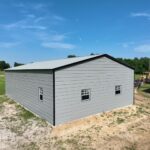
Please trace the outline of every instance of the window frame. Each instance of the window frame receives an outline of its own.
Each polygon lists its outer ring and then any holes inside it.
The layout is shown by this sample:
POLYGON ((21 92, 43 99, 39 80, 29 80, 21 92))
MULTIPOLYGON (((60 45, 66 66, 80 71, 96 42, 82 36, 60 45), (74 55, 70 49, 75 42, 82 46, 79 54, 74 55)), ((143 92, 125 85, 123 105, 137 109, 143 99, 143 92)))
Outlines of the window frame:
POLYGON ((91 89, 87 88, 89 89, 81 89, 81 100, 82 102, 86 101, 90 101, 91 99, 91 89), (88 96, 88 99, 83 99, 83 96, 88 96))
POLYGON ((122 85, 115 85, 115 95, 121 95, 122 93, 122 85), (118 94, 117 91, 120 91, 118 94), (118 88, 120 89, 117 89, 118 88))
POLYGON ((44 95, 44 94, 43 90, 44 92, 43 87, 38 87, 38 97, 39 101, 43 102, 44 98, 43 99, 44 95))

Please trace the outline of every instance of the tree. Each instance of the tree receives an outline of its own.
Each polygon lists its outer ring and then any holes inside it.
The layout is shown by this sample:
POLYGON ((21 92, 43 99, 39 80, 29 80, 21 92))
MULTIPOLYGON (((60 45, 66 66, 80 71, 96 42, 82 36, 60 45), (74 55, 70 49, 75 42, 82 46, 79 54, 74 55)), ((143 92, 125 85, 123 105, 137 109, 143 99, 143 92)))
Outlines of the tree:
POLYGON ((93 53, 89 54, 92 55, 96 55, 93 53))
POLYGON ((74 54, 70 54, 72 55, 68 55, 67 58, 71 58, 78 57, 74 54))
POLYGON ((2 71, 6 69, 10 68, 10 67, 9 63, 7 63, 4 61, 0 61, 0 71, 2 71))
POLYGON ((133 59, 129 59, 117 58, 118 60, 134 68, 135 68, 135 73, 140 74, 142 74, 147 71, 150 71, 149 68, 149 63, 150 59, 148 57, 136 58, 136 57, 133 59))
POLYGON ((25 64, 14 62, 14 67, 20 66, 25 64))

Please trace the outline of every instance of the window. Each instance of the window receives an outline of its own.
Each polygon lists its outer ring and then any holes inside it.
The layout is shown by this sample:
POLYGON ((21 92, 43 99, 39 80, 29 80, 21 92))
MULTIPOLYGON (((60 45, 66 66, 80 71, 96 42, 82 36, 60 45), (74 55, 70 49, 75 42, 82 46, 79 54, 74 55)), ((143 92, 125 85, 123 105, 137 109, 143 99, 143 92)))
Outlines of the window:
POLYGON ((82 89, 81 92, 81 99, 82 101, 86 100, 90 100, 90 89, 82 89))
POLYGON ((43 101, 43 88, 41 87, 39 87, 39 100, 42 101, 43 101))
POLYGON ((121 85, 116 85, 115 88, 115 93, 116 95, 121 94, 121 85))

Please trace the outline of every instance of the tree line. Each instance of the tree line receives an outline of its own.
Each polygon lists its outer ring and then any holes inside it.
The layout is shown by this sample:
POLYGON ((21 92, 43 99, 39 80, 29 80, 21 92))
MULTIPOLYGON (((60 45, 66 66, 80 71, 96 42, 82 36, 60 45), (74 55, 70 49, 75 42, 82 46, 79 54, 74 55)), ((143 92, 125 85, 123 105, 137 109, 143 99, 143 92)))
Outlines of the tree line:
MULTIPOLYGON (((136 57, 132 59, 122 58, 116 58, 117 60, 134 68, 135 69, 135 73, 138 74, 142 74, 147 71, 150 71, 150 58, 146 57, 144 57, 138 58, 136 57)), ((72 54, 67 56, 69 58, 78 57, 76 55, 72 54)), ((96 55, 93 53, 89 54, 92 55, 96 55)))
MULTIPOLYGON (((127 58, 129 59, 125 58, 117 58, 117 60, 121 61, 121 62, 130 66, 134 68, 135 68, 135 73, 137 74, 141 74, 147 71, 150 71, 150 58, 146 57, 136 58, 136 57, 132 59, 127 58)), ((2 71, 6 69, 10 68, 10 64, 5 61, 0 61, 0 71, 2 71)), ((22 63, 14 62, 14 66, 13 64, 14 67, 19 66, 24 64, 22 63)), ((70 58, 77 57, 76 55, 72 54, 70 55, 68 55, 67 58, 70 58)), ((91 55, 94 55, 92 52, 91 55)))
POLYGON ((124 58, 125 59, 121 58, 116 58, 123 63, 124 63, 134 68, 135 69, 135 73, 138 74, 142 74, 147 71, 150 71, 150 58, 147 57, 137 58, 136 57, 132 59, 128 59, 124 58))
MULTIPOLYGON (((10 64, 3 60, 1 61, 0 59, 0 71, 4 71, 6 69, 10 68, 10 64)), ((18 66, 23 65, 22 63, 14 62, 14 66, 13 64, 14 67, 18 66)))

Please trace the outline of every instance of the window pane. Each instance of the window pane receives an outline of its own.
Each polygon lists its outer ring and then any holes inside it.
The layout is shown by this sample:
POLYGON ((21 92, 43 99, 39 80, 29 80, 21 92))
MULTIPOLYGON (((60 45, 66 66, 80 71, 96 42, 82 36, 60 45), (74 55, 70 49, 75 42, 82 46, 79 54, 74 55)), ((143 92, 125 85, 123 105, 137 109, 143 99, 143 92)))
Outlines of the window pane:
POLYGON ((85 100, 89 99, 89 95, 84 95, 86 96, 82 96, 82 100, 85 100))
POLYGON ((81 100, 89 100, 90 98, 90 89, 85 89, 81 90, 81 100))
POLYGON ((116 94, 121 94, 121 85, 116 85, 115 88, 115 94, 118 95, 116 94))
POLYGON ((41 87, 37 88, 39 89, 39 100, 41 100, 42 102, 43 98, 43 88, 41 87))
POLYGON ((40 95, 40 100, 43 100, 43 95, 40 95))

